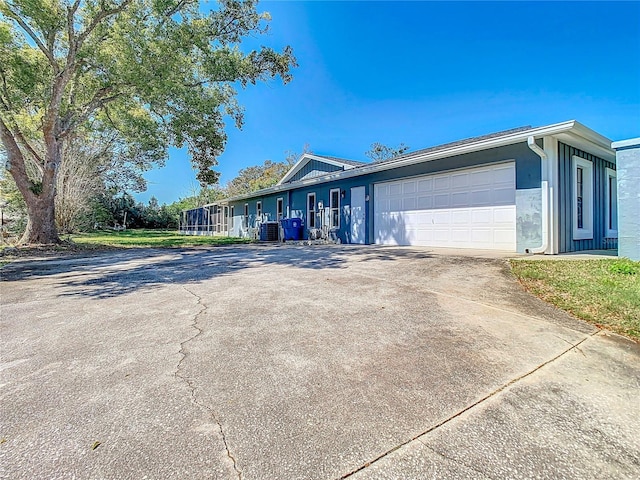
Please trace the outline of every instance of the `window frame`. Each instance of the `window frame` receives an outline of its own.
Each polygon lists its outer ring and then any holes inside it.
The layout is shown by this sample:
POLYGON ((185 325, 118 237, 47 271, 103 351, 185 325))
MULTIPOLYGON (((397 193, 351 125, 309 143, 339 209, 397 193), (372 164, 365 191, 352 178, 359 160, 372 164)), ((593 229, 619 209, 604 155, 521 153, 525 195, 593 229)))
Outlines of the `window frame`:
POLYGON ((316 204, 317 199, 316 192, 311 192, 307 194, 307 228, 316 228, 317 202, 316 204), (310 198, 313 198, 313 203, 310 202, 310 198), (312 206, 312 208, 309 207, 312 206))
POLYGON ((256 215, 258 220, 260 220, 262 215, 262 201, 256 201, 256 215))
POLYGON ((605 230, 606 238, 618 238, 618 223, 617 200, 617 171, 606 167, 605 172, 606 185, 605 188, 605 230))
POLYGON ((340 229, 340 205, 341 201, 340 200, 341 192, 340 188, 335 188, 330 190, 329 195, 330 219, 330 228, 335 229, 340 229), (337 193, 336 197, 337 199, 337 205, 333 205, 334 193, 337 193), (334 218, 338 220, 334 225, 334 218), (334 210, 335 212, 335 218, 334 217, 334 210))
POLYGON ((585 240, 594 238, 593 232, 594 214, 594 171, 593 162, 578 156, 573 156, 572 161, 572 216, 573 240, 585 240), (578 209, 578 170, 582 169, 582 202, 581 206, 582 220, 582 226, 578 227, 579 222, 578 209))
POLYGON ((234 214, 235 210, 233 205, 232 204, 229 208, 229 228, 231 231, 234 227, 234 214))
POLYGON ((245 203, 244 206, 243 224, 243 228, 248 228, 248 226, 249 220, 248 222, 249 216, 249 203, 245 203))
POLYGON ((283 218, 284 218, 284 201, 283 197, 278 197, 276 200, 276 220, 279 221, 283 218))

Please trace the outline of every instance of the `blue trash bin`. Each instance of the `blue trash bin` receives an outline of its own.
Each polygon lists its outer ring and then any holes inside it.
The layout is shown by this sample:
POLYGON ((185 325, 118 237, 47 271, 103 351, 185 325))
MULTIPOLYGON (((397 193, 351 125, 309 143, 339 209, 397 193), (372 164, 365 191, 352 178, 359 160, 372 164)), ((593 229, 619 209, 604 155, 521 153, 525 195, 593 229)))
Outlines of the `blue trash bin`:
POLYGON ((302 240, 303 236, 303 224, 302 219, 298 218, 289 218, 287 219, 282 219, 281 222, 283 228, 284 234, 284 240, 302 240))

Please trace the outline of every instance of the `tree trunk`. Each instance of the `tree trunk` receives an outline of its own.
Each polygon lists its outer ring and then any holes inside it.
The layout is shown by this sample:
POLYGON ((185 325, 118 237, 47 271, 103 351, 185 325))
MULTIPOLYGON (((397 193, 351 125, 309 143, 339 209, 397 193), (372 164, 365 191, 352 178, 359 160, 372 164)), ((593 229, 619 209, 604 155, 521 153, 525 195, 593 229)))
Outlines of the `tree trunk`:
POLYGON ((0 138, 7 153, 8 169, 23 197, 27 207, 28 217, 27 227, 20 243, 43 244, 53 244, 60 243, 55 221, 55 181, 61 153, 59 142, 52 142, 52 145, 47 145, 47 160, 43 169, 42 182, 36 183, 29 178, 26 170, 25 159, 12 133, 0 118, 0 138))
POLYGON ((53 244, 60 243, 55 220, 55 205, 54 196, 41 194, 32 198, 32 201, 27 201, 28 220, 25 232, 20 242, 22 244, 53 244))

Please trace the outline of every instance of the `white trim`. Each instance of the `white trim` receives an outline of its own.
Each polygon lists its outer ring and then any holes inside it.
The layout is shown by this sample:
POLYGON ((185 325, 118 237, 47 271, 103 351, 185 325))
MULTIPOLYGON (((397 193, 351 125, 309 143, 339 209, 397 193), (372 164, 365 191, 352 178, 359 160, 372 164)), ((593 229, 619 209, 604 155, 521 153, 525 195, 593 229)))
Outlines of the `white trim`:
POLYGON ((574 155, 572 158, 572 167, 571 171, 572 179, 572 214, 573 240, 578 240, 593 239, 594 195, 594 175, 593 162, 574 155), (583 184, 582 215, 583 224, 582 228, 578 228, 577 182, 577 174, 578 168, 582 168, 583 172, 583 184))
POLYGON ((262 201, 256 201, 256 215, 257 217, 261 217, 262 213, 262 201))
POLYGON ((606 187, 605 185, 605 234, 606 238, 618 238, 617 219, 617 174, 615 170, 606 167, 605 172, 606 187), (615 216, 613 224, 616 228, 611 229, 610 226, 611 223, 610 214, 612 207, 613 202, 613 209, 615 216), (613 179, 614 190, 613 191, 614 197, 612 200, 611 191, 611 179, 613 179))
POLYGON ((276 200, 276 220, 279 221, 283 218, 284 218, 284 201, 283 197, 278 197, 276 200), (278 207, 280 203, 282 207, 282 208, 280 212, 278 212, 278 207))
POLYGON ((640 146, 640 137, 636 137, 638 138, 633 138, 625 140, 616 141, 611 143, 611 147, 614 149, 621 149, 631 147, 640 146))
POLYGON ((543 143, 544 151, 548 159, 548 171, 549 207, 549 243, 546 253, 551 254, 555 254, 559 253, 559 195, 557 195, 559 182, 558 139, 552 136, 543 137, 543 143))
POLYGON ((317 228, 317 220, 316 216, 317 214, 317 205, 316 203, 317 199, 316 192, 309 192, 307 195, 307 203, 306 207, 307 213, 307 228, 317 228), (313 212, 309 208, 309 200, 312 195, 313 197, 313 212), (313 218, 313 225, 311 225, 310 218, 313 218))
POLYGON ((340 205, 341 203, 341 188, 333 188, 335 189, 330 189, 329 194, 330 221, 330 225, 329 225, 331 229, 340 229, 341 217, 340 205), (334 207, 332 204, 333 192, 337 192, 337 197, 338 201, 337 206, 334 207), (337 210, 337 225, 333 224, 334 215, 334 210, 337 210))

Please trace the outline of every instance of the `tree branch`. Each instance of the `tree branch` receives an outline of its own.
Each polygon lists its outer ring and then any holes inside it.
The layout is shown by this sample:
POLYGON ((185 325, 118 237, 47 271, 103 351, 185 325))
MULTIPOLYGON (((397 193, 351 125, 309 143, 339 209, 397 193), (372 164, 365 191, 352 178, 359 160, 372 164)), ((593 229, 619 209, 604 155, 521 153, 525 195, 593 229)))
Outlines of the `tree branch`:
POLYGON ((0 138, 7 152, 8 160, 8 170, 13 177, 19 190, 27 202, 31 201, 34 197, 34 193, 30 190, 31 182, 27 174, 24 158, 14 137, 4 121, 0 117, 0 138))
POLYGON ((85 30, 78 35, 76 42, 76 49, 80 49, 86 39, 99 24, 105 19, 109 17, 117 14, 123 11, 134 0, 124 0, 118 7, 111 9, 102 10, 94 17, 85 30))
POLYGON ((13 19, 28 35, 36 44, 41 51, 46 57, 56 73, 56 74, 60 72, 60 68, 56 61, 52 51, 47 48, 42 41, 36 34, 32 28, 22 19, 20 15, 15 12, 5 3, 5 7, 9 17, 13 19))
POLYGON ((109 95, 114 90, 115 86, 112 85, 98 90, 94 95, 91 101, 81 108, 80 112, 74 119, 73 115, 64 120, 61 131, 59 134, 59 138, 63 138, 69 135, 74 128, 76 126, 89 118, 93 112, 123 95, 121 92, 109 95))

